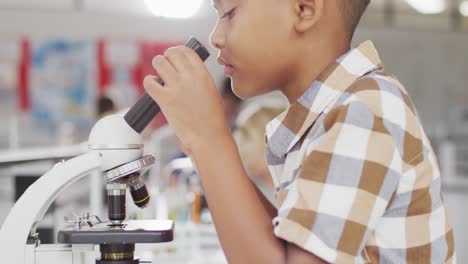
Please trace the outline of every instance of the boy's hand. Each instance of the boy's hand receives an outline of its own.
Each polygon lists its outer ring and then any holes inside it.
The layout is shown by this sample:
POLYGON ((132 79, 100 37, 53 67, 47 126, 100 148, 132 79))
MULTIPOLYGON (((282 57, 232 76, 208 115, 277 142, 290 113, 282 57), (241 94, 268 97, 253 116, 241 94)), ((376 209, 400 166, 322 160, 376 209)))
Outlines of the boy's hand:
POLYGON ((213 79, 202 61, 194 51, 184 46, 177 47, 168 49, 163 56, 158 55, 153 60, 153 66, 165 83, 164 87, 157 83, 154 76, 146 76, 144 80, 144 86, 146 91, 158 104, 168 120, 169 124, 173 127, 185 150, 191 154, 196 151, 198 147, 208 146, 222 142, 223 138, 230 134, 229 129, 223 111, 221 98, 218 92, 213 79))

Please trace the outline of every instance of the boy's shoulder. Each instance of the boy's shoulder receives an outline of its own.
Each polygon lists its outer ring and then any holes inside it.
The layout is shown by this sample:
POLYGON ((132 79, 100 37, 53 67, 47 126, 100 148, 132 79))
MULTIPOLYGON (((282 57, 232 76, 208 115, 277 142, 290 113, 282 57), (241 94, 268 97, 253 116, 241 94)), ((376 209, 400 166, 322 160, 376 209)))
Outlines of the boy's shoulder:
POLYGON ((324 131, 334 123, 338 122, 344 125, 358 127, 366 130, 374 135, 383 133, 388 135, 392 140, 394 146, 398 151, 403 162, 409 165, 415 166, 422 161, 421 157, 431 152, 431 147, 419 118, 416 110, 406 90, 396 77, 380 69, 369 73, 356 80, 331 104, 327 108, 324 112, 323 125, 324 131))
POLYGON ((398 126, 403 129, 410 123, 419 123, 417 113, 408 93, 405 88, 395 76, 381 69, 369 73, 363 76, 350 85, 338 99, 330 107, 330 109, 343 105, 356 104, 363 104, 372 114, 390 124, 398 126))

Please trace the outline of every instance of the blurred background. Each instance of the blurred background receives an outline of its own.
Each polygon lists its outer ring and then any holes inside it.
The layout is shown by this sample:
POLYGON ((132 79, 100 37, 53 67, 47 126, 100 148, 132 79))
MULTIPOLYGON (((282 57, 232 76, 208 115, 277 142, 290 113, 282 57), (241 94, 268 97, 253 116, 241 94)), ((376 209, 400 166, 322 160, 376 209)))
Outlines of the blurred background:
MULTIPOLYGON (((207 46, 210 33, 216 22, 216 16, 210 0, 0 0, 0 124, 0 224, 14 203, 27 187, 58 161, 86 152, 85 142, 92 126, 102 116, 124 110, 135 102, 143 91, 141 83, 145 75, 152 74, 151 59, 172 46, 182 44, 190 36, 195 36, 207 46)), ((468 212, 465 205, 468 200, 468 0, 371 0, 371 4, 355 37, 355 45, 367 39, 373 40, 387 69, 398 77, 410 93, 437 154, 442 173, 444 196, 454 223, 457 254, 460 263, 468 262, 468 212)), ((159 116, 145 132, 146 151, 155 154, 158 162, 146 175, 152 197, 151 206, 142 211, 129 204, 129 217, 135 219, 155 218, 176 220, 176 240, 168 244, 142 249, 157 260, 166 260, 172 263, 225 263, 198 178, 190 162, 179 149, 172 130, 167 125, 164 117, 159 116)), ((287 106, 284 98, 277 93, 242 102, 230 92, 229 82, 224 79, 222 69, 215 61, 217 50, 211 49, 212 56, 207 64, 219 87, 224 99, 226 112, 246 167, 255 183, 273 200, 271 183, 263 159, 263 133, 264 125, 287 106)), ((96 173, 77 183, 54 203, 40 226, 42 243, 53 243, 58 229, 65 224, 64 217, 87 212, 105 216, 106 206, 102 176, 96 173)))

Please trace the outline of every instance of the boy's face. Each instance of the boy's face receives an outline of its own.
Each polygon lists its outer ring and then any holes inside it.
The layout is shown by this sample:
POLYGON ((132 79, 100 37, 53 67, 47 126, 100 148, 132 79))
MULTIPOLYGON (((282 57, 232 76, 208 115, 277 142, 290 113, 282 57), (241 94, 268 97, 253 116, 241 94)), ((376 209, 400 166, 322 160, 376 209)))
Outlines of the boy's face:
POLYGON ((294 62, 295 50, 295 37, 293 28, 294 14, 291 1, 285 0, 213 0, 218 14, 218 22, 211 36, 211 44, 220 51, 220 63, 225 65, 225 74, 231 76, 233 83, 233 89, 240 98, 248 98, 281 88, 286 82, 294 62))

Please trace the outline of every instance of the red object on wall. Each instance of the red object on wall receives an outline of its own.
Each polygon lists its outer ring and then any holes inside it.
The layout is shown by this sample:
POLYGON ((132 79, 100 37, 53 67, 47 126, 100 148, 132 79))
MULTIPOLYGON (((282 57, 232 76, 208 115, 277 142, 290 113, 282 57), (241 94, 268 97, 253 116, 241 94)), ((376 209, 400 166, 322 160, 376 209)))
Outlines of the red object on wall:
POLYGON ((24 39, 21 42, 21 57, 18 64, 18 102, 18 106, 21 111, 27 111, 30 109, 29 86, 29 73, 31 57, 30 44, 28 40, 24 39))
MULTIPOLYGON (((181 42, 170 42, 166 43, 150 42, 140 42, 138 45, 139 54, 137 63, 129 69, 131 76, 131 81, 136 88, 139 95, 144 94, 143 80, 146 75, 157 75, 157 74, 152 65, 152 59, 157 55, 162 55, 168 48, 184 44, 181 42)), ((113 70, 112 65, 109 65, 106 50, 108 43, 105 39, 102 39, 97 42, 97 75, 99 94, 101 95, 105 94, 108 87, 112 84, 113 76, 113 70)), ((162 113, 151 123, 151 128, 157 128, 164 125, 168 122, 162 113)))
MULTIPOLYGON (((153 69, 152 62, 153 58, 158 55, 163 55, 168 48, 184 44, 181 42, 165 43, 143 42, 140 47, 140 63, 133 70, 133 81, 138 90, 141 95, 144 91, 143 82, 144 77, 148 75, 153 75, 157 76, 157 72, 153 69)), ((155 118, 151 124, 151 127, 154 129, 161 127, 167 124, 167 120, 162 113, 155 118)))
POLYGON ((112 78, 112 72, 109 66, 106 62, 104 56, 105 58, 105 41, 103 40, 99 40, 97 44, 97 60, 98 78, 97 76, 99 93, 101 95, 105 94, 105 90, 111 82, 112 78))
POLYGON ((141 62, 142 58, 140 58, 140 62, 134 66, 131 70, 131 74, 132 82, 137 88, 137 90, 139 95, 142 95, 144 91, 143 84, 143 80, 144 76, 142 64, 141 62))
POLYGON ((159 55, 163 55, 166 50, 171 47, 172 47, 184 44, 180 42, 165 43, 143 42, 140 45, 140 63, 133 70, 134 76, 133 80, 135 85, 139 88, 139 92, 142 94, 145 91, 142 85, 144 77, 147 75, 157 75, 157 73, 154 69, 152 65, 152 60, 155 56, 159 55))
MULTIPOLYGON (((138 47, 139 51, 139 58, 137 63, 130 69, 133 83, 135 87, 137 87, 139 94, 143 94, 144 90, 143 85, 143 80, 146 75, 156 75, 156 73, 152 66, 152 59, 157 55, 162 55, 168 48, 183 44, 180 42, 165 43, 149 42, 141 42, 138 47)), ((107 44, 106 40, 102 39, 97 42, 97 56, 98 82, 99 94, 104 94, 106 89, 112 83, 113 74, 112 66, 108 64, 106 56, 106 49, 107 44)))

